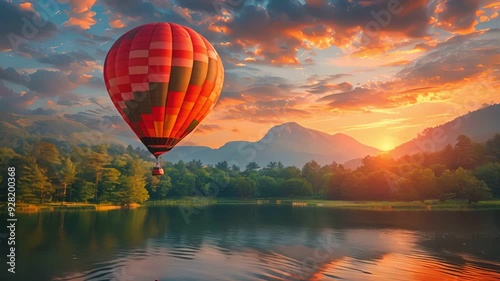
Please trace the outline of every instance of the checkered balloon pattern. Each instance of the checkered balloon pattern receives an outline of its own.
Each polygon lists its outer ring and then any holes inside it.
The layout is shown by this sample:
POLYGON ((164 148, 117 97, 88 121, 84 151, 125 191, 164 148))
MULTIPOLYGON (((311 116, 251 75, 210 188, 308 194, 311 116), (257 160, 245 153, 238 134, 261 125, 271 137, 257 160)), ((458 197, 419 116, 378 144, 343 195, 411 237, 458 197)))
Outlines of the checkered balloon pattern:
POLYGON ((224 69, 220 58, 213 46, 201 35, 189 28, 177 24, 161 22, 143 25, 135 28, 126 33, 115 42, 109 51, 104 64, 104 78, 108 92, 112 101, 124 119, 152 154, 156 157, 170 150, 194 129, 208 114, 214 106, 221 92, 224 78, 224 69))

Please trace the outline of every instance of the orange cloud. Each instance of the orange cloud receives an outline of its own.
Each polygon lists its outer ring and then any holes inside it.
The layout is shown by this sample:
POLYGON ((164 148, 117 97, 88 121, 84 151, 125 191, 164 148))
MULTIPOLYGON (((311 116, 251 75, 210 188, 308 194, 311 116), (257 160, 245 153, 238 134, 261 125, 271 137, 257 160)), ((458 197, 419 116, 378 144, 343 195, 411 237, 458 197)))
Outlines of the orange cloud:
POLYGON ((34 13, 33 5, 29 2, 23 2, 25 3, 20 3, 19 5, 22 9, 30 11, 33 11, 34 13))
POLYGON ((110 27, 115 28, 122 28, 126 26, 120 19, 117 19, 109 21, 109 23, 110 27))
MULTIPOLYGON (((426 0, 401 1, 401 11, 395 14, 390 15, 390 19, 386 21, 387 3, 378 1, 364 1, 362 5, 344 4, 348 7, 340 7, 321 0, 314 1, 310 0, 303 4, 296 4, 292 5, 277 1, 272 1, 265 9, 250 5, 228 19, 224 18, 211 23, 207 28, 211 31, 238 39, 242 48, 241 53, 251 52, 255 60, 254 63, 263 64, 286 65, 293 65, 300 64, 298 57, 298 50, 326 49, 335 46, 347 49, 352 48, 358 51, 357 55, 368 56, 383 53, 397 46, 402 39, 426 37, 430 19, 426 0)), ((245 62, 235 56, 229 59, 235 64, 245 62)), ((303 62, 311 64, 311 59, 303 62)), ((231 46, 231 51, 236 49, 231 46)))
POLYGON ((96 0, 70 0, 67 2, 70 7, 70 10, 65 12, 69 18, 65 25, 72 26, 76 26, 82 29, 88 29, 96 23, 95 19, 93 17, 97 14, 91 10, 92 6, 95 4, 96 0))

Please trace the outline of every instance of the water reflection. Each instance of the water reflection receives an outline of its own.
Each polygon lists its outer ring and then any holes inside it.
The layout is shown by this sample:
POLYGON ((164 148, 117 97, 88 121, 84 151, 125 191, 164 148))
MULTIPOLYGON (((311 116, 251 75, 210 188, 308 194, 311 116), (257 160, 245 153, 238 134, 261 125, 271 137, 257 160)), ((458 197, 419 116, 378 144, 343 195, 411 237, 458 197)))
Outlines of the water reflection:
POLYGON ((414 211, 385 212, 329 209, 325 208, 293 208, 289 206, 214 206, 202 210, 186 224, 178 208, 142 208, 128 211, 45 213, 20 216, 18 234, 18 268, 15 280, 255 280, 500 280, 500 211, 472 212, 436 212, 414 211))

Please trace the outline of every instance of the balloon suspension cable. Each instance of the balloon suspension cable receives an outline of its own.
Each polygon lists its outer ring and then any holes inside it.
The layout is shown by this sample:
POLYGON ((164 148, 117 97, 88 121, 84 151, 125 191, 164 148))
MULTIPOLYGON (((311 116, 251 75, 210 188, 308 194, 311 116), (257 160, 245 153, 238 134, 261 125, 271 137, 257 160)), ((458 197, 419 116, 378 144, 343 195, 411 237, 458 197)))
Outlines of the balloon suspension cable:
POLYGON ((157 156, 159 157, 156 157, 156 167, 161 167, 161 156, 157 156))

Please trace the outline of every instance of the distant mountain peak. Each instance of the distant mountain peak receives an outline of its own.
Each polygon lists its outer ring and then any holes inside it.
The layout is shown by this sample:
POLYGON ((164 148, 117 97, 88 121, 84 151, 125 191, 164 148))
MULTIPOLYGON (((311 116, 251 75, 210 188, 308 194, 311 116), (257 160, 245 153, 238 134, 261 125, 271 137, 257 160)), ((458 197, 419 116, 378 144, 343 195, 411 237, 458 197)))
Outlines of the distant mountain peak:
POLYGON ((271 128, 262 139, 256 142, 236 141, 229 142, 222 146, 218 149, 206 150, 202 152, 187 148, 174 148, 169 154, 169 161, 200 159, 207 164, 212 164, 221 161, 225 161, 236 163, 242 167, 252 160, 262 166, 272 161, 276 162, 279 161, 286 165, 294 165, 300 167, 309 161, 314 160, 321 164, 329 164, 335 161, 340 163, 355 158, 378 154, 379 150, 360 143, 353 138, 344 134, 331 135, 320 131, 307 128, 295 122, 287 122, 287 123, 276 125, 271 128))

